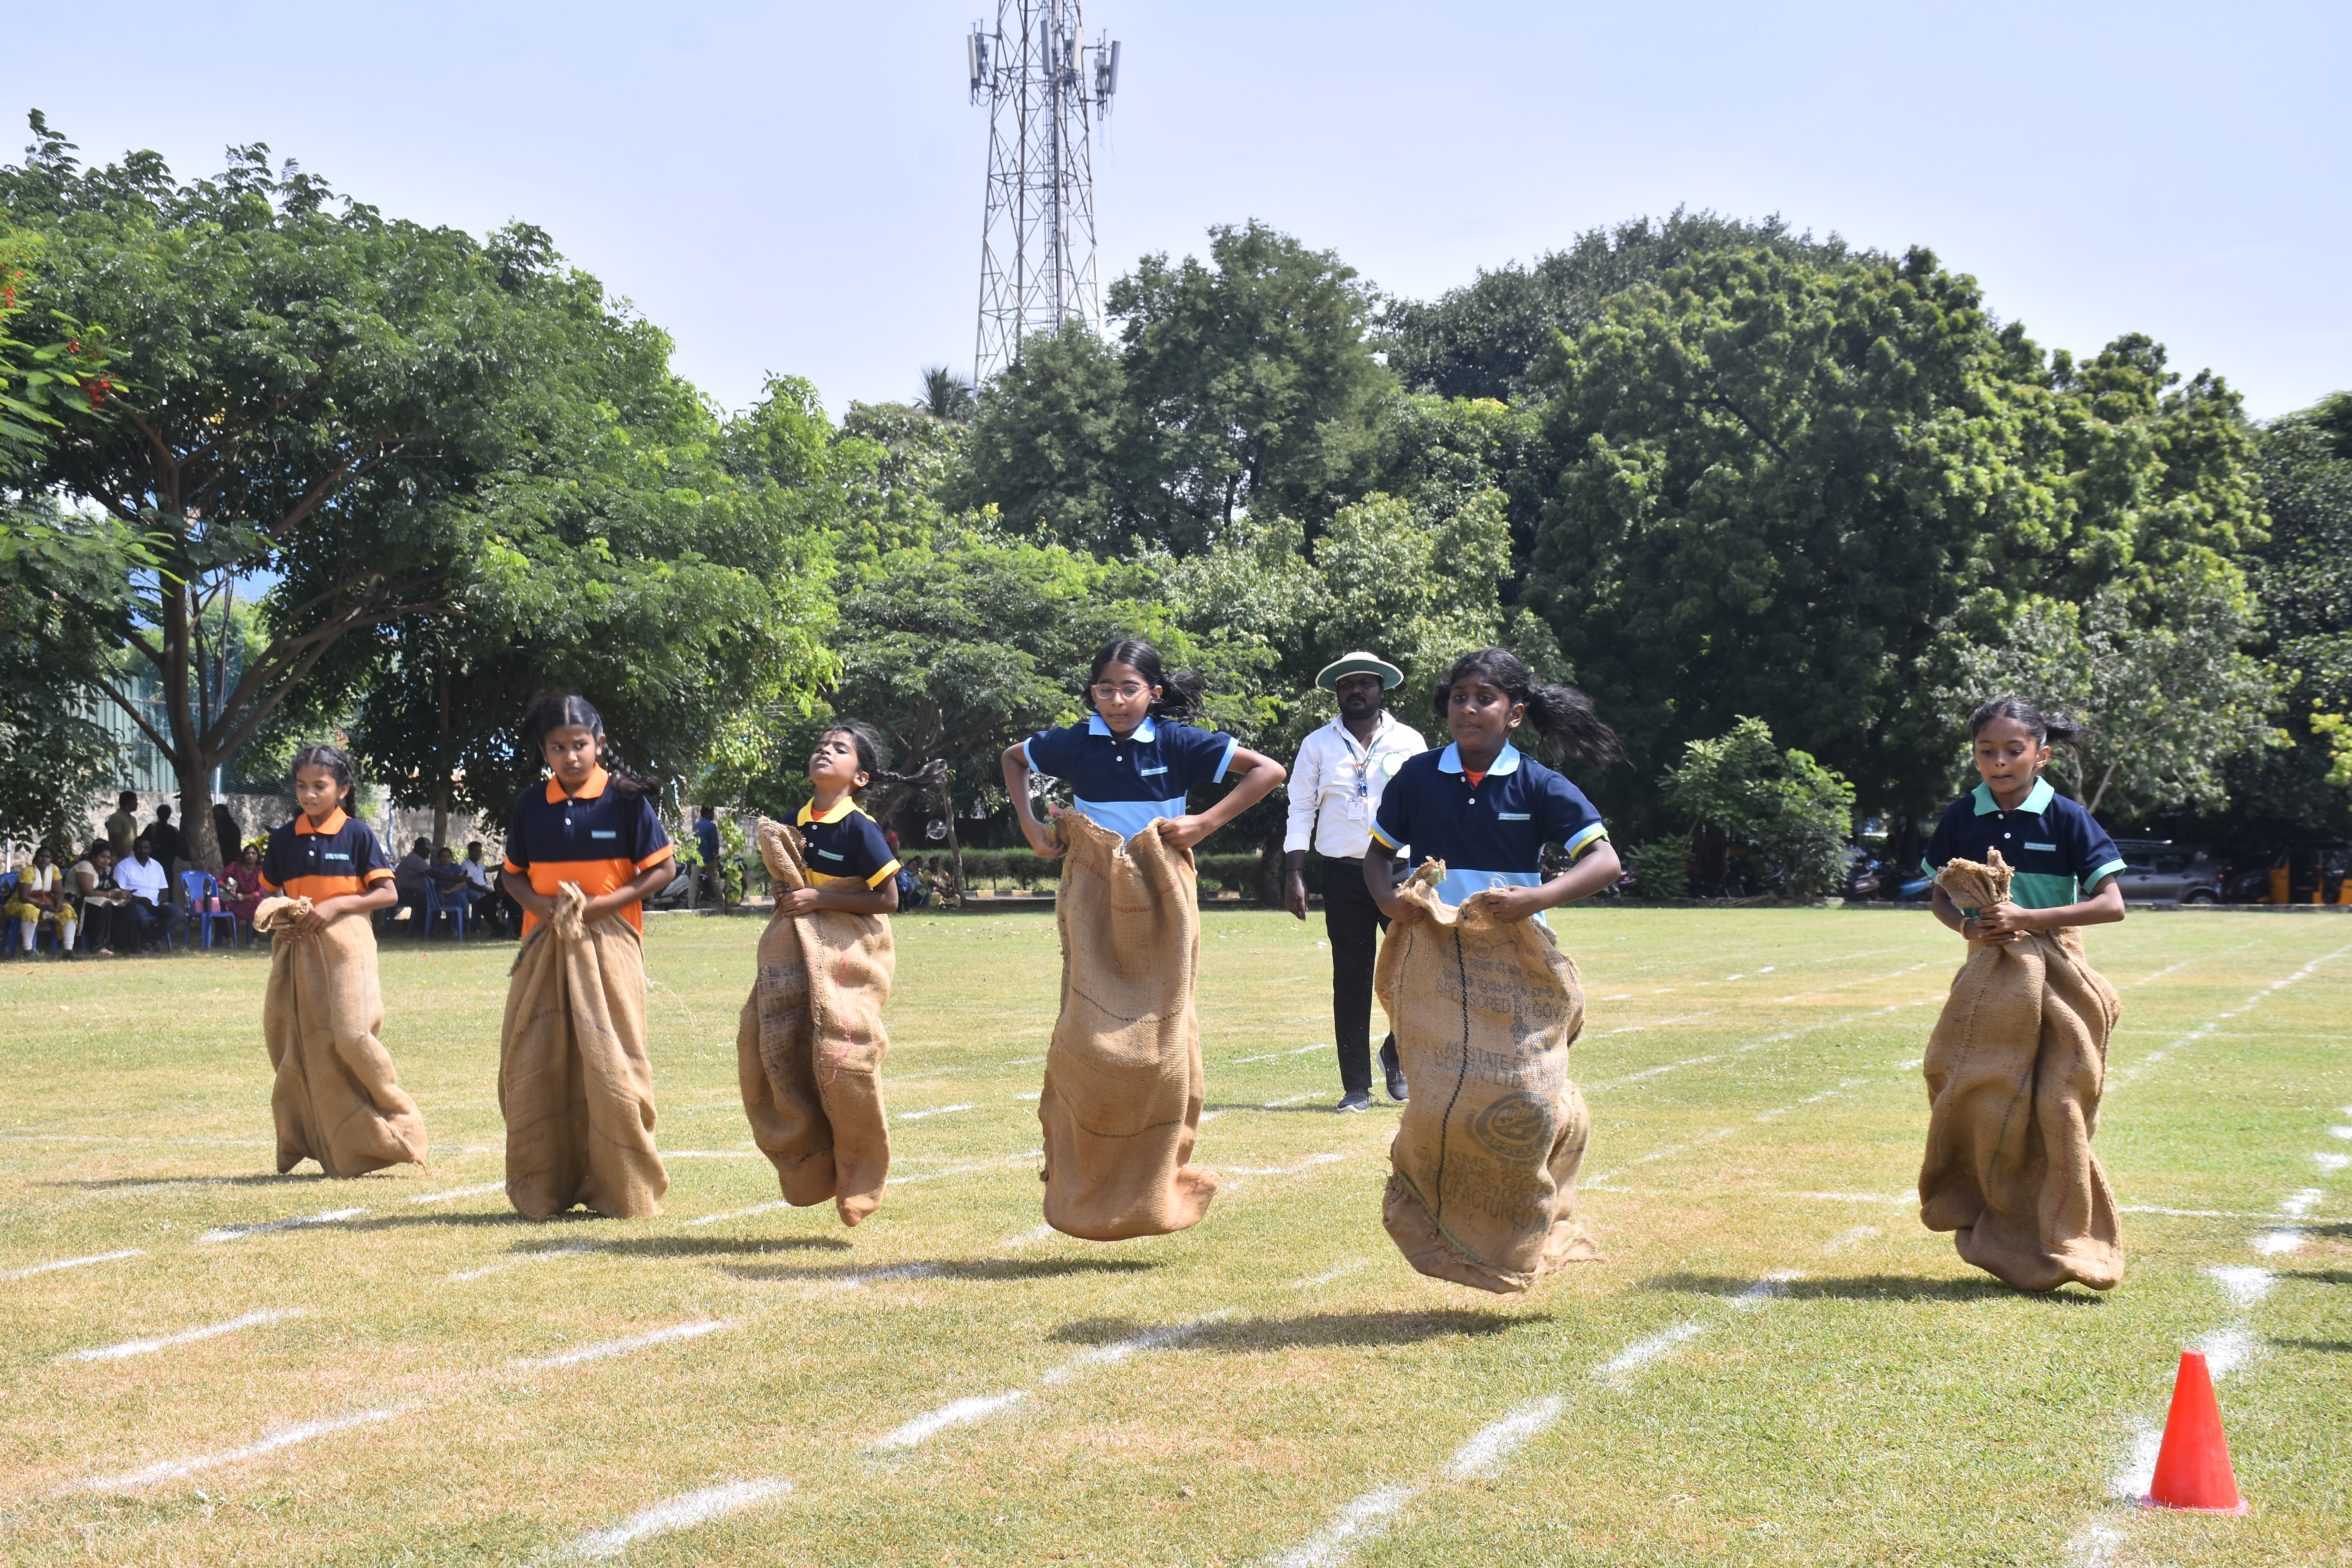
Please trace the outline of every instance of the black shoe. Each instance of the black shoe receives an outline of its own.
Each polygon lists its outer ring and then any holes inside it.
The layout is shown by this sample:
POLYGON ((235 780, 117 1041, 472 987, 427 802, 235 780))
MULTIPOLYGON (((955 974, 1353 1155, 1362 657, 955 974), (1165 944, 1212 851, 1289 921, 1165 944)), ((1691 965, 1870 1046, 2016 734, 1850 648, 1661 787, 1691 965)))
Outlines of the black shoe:
POLYGON ((1384 1074, 1386 1092, 1392 1101, 1402 1103, 1409 1099, 1406 1079, 1402 1068, 1392 1033, 1385 1039, 1379 1054, 1384 1074))
POLYGON ((1370 1108, 1370 1098, 1368 1090, 1351 1090, 1347 1092, 1335 1109, 1337 1112, 1367 1112, 1370 1108))

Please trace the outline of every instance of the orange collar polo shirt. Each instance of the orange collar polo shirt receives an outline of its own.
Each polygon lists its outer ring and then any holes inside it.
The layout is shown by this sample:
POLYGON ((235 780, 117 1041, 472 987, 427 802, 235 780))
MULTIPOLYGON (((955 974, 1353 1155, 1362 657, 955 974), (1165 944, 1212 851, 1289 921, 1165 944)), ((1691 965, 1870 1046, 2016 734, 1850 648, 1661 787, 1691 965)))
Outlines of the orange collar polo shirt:
POLYGON ((370 827, 336 809, 322 826, 313 827, 307 812, 271 830, 260 871, 265 889, 317 902, 330 898, 355 894, 394 877, 387 857, 370 827))
MULTIPOLYGON (((671 858, 675 852, 647 795, 625 795, 611 788, 607 771, 595 767, 576 795, 567 795, 551 777, 541 789, 527 790, 517 801, 507 840, 504 869, 508 874, 527 875, 532 889, 551 898, 568 881, 591 900, 618 889, 644 870, 671 858)), ((624 912, 632 925, 642 931, 641 906, 632 902, 624 912)), ((537 918, 526 910, 523 931, 526 939, 537 923, 537 918)))

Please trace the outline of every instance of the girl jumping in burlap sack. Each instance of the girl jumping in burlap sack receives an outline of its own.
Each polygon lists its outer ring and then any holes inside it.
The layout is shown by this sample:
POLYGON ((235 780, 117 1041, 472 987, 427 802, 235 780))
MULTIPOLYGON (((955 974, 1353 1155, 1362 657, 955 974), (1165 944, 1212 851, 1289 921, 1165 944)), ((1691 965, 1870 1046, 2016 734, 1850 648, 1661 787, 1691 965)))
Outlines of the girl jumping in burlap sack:
POLYGON ((791 826, 761 819, 758 843, 776 888, 773 914, 759 943, 757 976, 739 1022, 739 1081, 756 1143, 775 1166, 784 1199, 799 1207, 833 1198, 843 1224, 855 1226, 879 1205, 891 1152, 877 1068, 888 1044, 880 1018, 896 970, 890 916, 898 908, 898 857, 856 796, 874 783, 935 787, 945 773, 936 763, 913 780, 881 771, 871 732, 853 722, 824 731, 807 763, 814 794, 791 826))
POLYGON ((1570 1048, 1583 1025, 1583 997, 1573 964, 1559 949, 1542 913, 1612 886, 1621 868, 1599 815, 1574 783, 1518 751, 1513 741, 1529 728, 1554 750, 1598 766, 1625 760, 1616 736, 1575 688, 1540 685, 1516 655, 1490 647, 1462 658, 1434 690, 1435 706, 1453 743, 1406 760, 1385 788, 1373 840, 1400 857, 1409 849, 1420 867, 1400 888, 1389 855, 1367 854, 1364 881, 1391 923, 1375 967, 1375 991, 1391 1022, 1411 1093, 1392 1148, 1383 1221, 1408 1261, 1423 1273, 1499 1293, 1521 1291, 1567 1261, 1596 1256, 1575 1217, 1575 1178, 1589 1136, 1588 1110, 1569 1075, 1570 1048), (1546 845, 1564 848, 1568 866, 1547 880, 1539 858, 1546 845))
POLYGON ((280 1173, 310 1157, 331 1177, 349 1177, 398 1163, 424 1163, 427 1139, 417 1106, 402 1089, 380 1037, 383 1021, 371 912, 397 902, 389 859, 369 826, 346 815, 354 783, 349 759, 337 747, 313 744, 297 751, 291 781, 300 815, 271 830, 259 877, 267 897, 256 908, 254 929, 274 933, 264 1016, 266 1047, 276 1075, 271 1097, 280 1173))
POLYGON ((580 696, 551 695, 533 702, 523 725, 526 742, 541 751, 551 776, 516 801, 500 881, 525 910, 522 945, 512 970, 502 1037, 499 1101, 507 1124, 507 1186, 510 1202, 527 1218, 546 1219, 579 1205, 611 1217, 658 1215, 667 1179, 653 1141, 656 1115, 646 1049, 641 903, 674 876, 673 850, 649 799, 656 786, 614 757, 595 709, 580 696))
POLYGON ((1199 918, 1192 847, 1281 784, 1286 769, 1228 736, 1179 721, 1200 712, 1202 684, 1198 675, 1164 673, 1160 653, 1148 642, 1122 638, 1097 651, 1085 689, 1094 710, 1085 722, 1041 731, 1003 753, 1003 775, 1025 836, 1039 856, 1068 856, 1055 902, 1064 958, 1063 998, 1048 1057, 1039 1112, 1045 1131, 1045 1219, 1063 1233, 1100 1241, 1173 1232, 1199 1222, 1218 1188, 1214 1175, 1190 1163, 1204 1093, 1193 994, 1199 918), (1032 771, 1066 782, 1074 802, 1048 828, 1034 812, 1032 771), (1224 797, 1197 815, 1188 808, 1192 787, 1234 779, 1224 797))
POLYGON ((1926 868, 1938 875, 1932 903, 1937 918, 1967 938, 1971 948, 1930 1039, 1924 1065, 1932 1110, 1918 1187, 1927 1227, 1954 1233, 1960 1258, 2021 1289, 2048 1290, 2073 1279, 2103 1291, 2121 1279, 2123 1263, 2116 1202, 2092 1150, 2109 1038, 2120 1011, 2114 990, 2086 962, 2078 928, 2126 918, 2116 873, 2125 866, 2111 838, 2080 804, 2058 795, 2042 775, 2054 744, 2072 741, 2075 729, 2015 698, 1987 702, 1970 717, 1974 763, 1984 783, 1948 806, 1927 850, 1926 868))

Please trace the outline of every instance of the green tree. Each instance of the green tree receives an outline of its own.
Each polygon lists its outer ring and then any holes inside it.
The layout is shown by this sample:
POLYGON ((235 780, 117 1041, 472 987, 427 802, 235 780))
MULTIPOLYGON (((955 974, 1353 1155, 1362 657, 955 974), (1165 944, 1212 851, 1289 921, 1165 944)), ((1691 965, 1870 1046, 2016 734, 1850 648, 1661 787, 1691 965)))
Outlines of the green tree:
MULTIPOLYGON (((1741 718, 1724 736, 1685 742, 1682 763, 1664 775, 1663 794, 1668 805, 1689 819, 1694 836, 1717 835, 1718 847, 1744 847, 1751 851, 1766 881, 1790 897, 1820 898, 1840 884, 1846 868, 1854 800, 1853 786, 1801 750, 1778 750, 1769 726, 1756 718, 1741 718)), ((1645 860, 1664 858, 1653 852, 1645 860)))
POLYGON ((971 382, 958 375, 946 365, 925 367, 921 374, 922 390, 916 405, 929 417, 943 422, 967 422, 972 416, 975 402, 974 389, 971 382))
POLYGON ((2036 593, 2080 603, 2106 584, 2122 588, 2133 626, 2160 622, 2178 572, 2208 576, 2258 532, 2236 395, 2210 375, 2178 388, 2156 344, 2128 337, 2086 363, 2043 355, 2014 324, 1996 331, 1972 282, 1915 249, 1899 264, 1859 260, 1825 268, 1763 253, 1710 255, 1614 299, 1601 320, 1551 363, 1546 433, 1563 467, 1540 525, 1526 596, 1556 627, 1564 654, 1644 769, 1747 713, 1849 776, 1874 807, 1922 812, 1945 791, 1954 735, 1937 692, 1960 647, 1990 639, 2036 593))
POLYGON ((2158 579, 2153 590, 2168 609, 2163 618, 2144 623, 2133 615, 2129 590, 2111 584, 2082 605, 2037 595, 2011 617, 1998 641, 1971 644, 1959 651, 1957 681, 1942 694, 1955 728, 1970 710, 1991 696, 2016 694, 2082 722, 2086 731, 2077 745, 2054 751, 2051 768, 2090 812, 2135 822, 2163 809, 2192 805, 2218 811, 2227 801, 2224 764, 2237 753, 2285 740, 2267 721, 2282 694, 2277 672, 2242 649, 2253 637, 2257 605, 2235 570, 2188 565, 2158 579))
POLYGON ((1375 295, 1338 257, 1255 222, 1210 229, 1210 261, 1149 255, 1108 292, 1108 312, 1120 322, 1129 420, 1126 504, 1145 526, 1138 531, 1181 554, 1204 548, 1244 510, 1280 511, 1319 528, 1368 458, 1379 401, 1393 381, 1377 361, 1368 335, 1375 295))
POLYGON ((1545 253, 1530 268, 1510 263, 1432 301, 1396 301, 1385 311, 1383 338, 1390 367, 1406 387, 1461 399, 1522 401, 1540 389, 1542 366, 1561 334, 1574 340, 1601 319, 1607 300, 1639 284, 1652 283, 1706 252, 1756 249, 1819 265, 1835 265, 1853 258, 1843 239, 1792 234, 1777 216, 1752 222, 1678 208, 1664 221, 1643 217, 1578 235, 1566 249, 1545 253))
POLYGON ((969 470, 950 497, 958 510, 993 505, 1006 527, 1093 554, 1122 549, 1135 523, 1122 510, 1120 495, 1130 488, 1123 466, 1128 418, 1126 374, 1112 346, 1077 321, 1066 321, 1055 332, 1034 334, 1023 343, 1021 353, 980 391, 972 426, 969 470))
POLYGON ((2242 752, 2230 766, 2234 825, 2297 837, 2352 837, 2352 789, 2345 788, 2346 734, 2321 722, 2352 709, 2352 394, 2338 393, 2314 407, 2273 422, 2261 434, 2254 467, 2269 523, 2267 539, 2245 560, 2251 585, 2265 614, 2263 653, 2292 683, 2283 726, 2293 745, 2242 752))
POLYGON ((75 625, 42 647, 122 705, 176 773, 193 858, 216 866, 209 805, 213 768, 247 742, 341 640, 442 602, 457 531, 455 502, 493 454, 494 410, 515 375, 514 301, 501 253, 461 234, 388 221, 291 167, 274 173, 261 147, 232 150, 230 168, 215 179, 175 185, 159 157, 137 153, 112 168, 81 170, 68 142, 38 121, 26 163, 0 170, 0 197, 11 220, 43 236, 46 258, 30 298, 75 320, 106 321, 129 388, 109 404, 118 417, 61 431, 34 468, 31 482, 87 498, 155 544, 155 570, 134 574, 127 561, 107 597, 74 599, 75 625), (272 639, 233 683, 224 682, 197 630, 226 584, 274 574, 266 606, 272 639), (152 725, 107 677, 102 655, 127 640, 161 682, 165 718, 152 725))

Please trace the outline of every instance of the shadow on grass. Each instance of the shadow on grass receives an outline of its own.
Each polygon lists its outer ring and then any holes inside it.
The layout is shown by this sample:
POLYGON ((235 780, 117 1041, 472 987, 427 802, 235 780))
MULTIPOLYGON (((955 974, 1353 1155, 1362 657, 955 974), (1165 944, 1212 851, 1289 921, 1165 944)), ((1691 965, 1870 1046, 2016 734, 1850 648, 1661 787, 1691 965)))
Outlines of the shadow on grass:
POLYGON ((2336 1285, 2352 1284, 2352 1272, 2337 1269, 2294 1269, 2275 1271, 2283 1278, 2321 1284, 2336 1285))
POLYGON ((853 1244, 837 1237, 629 1237, 597 1243, 599 1252, 625 1257, 711 1257, 742 1253, 760 1254, 772 1251, 803 1250, 847 1251, 853 1244))
MULTIPOLYGON (((1274 1350, 1406 1345, 1446 1336, 1496 1336, 1523 1326, 1549 1325, 1549 1317, 1515 1315, 1465 1309, 1310 1313, 1289 1317, 1223 1320, 1209 1323, 1183 1336, 1183 1346, 1231 1353, 1250 1353, 1274 1350)), ((1053 1331, 1050 1339, 1081 1344, 1110 1344, 1166 1328, 1120 1317, 1081 1319, 1053 1331)))
POLYGON ((2336 1340, 2332 1341, 2297 1338, 2271 1338, 2268 1342, 2276 1347, 2327 1353, 2342 1353, 2352 1352, 2352 1341, 2336 1340))
MULTIPOLYGON (((725 1265, 724 1271, 746 1281, 772 1283, 843 1284, 863 1280, 882 1283, 924 1280, 1007 1281, 1090 1274, 1134 1274, 1161 1267, 1152 1259, 1071 1258, 929 1260, 918 1259, 889 1265, 821 1267, 782 1265, 763 1267, 725 1265)), ((822 1244, 846 1247, 847 1243, 835 1241, 822 1244)))
MULTIPOLYGON (((2103 1298, 2086 1290, 2024 1291, 1989 1278, 1954 1279, 1891 1275, 1837 1278, 1802 1278, 1776 1281, 1776 1294, 1791 1300, 1843 1300, 1874 1301, 1943 1300, 1959 1302, 2008 1300, 2075 1307, 2095 1306, 2103 1298)), ((1755 1286, 1754 1278, 1670 1273, 1642 1281, 1640 1289, 1736 1298, 1755 1286)))

